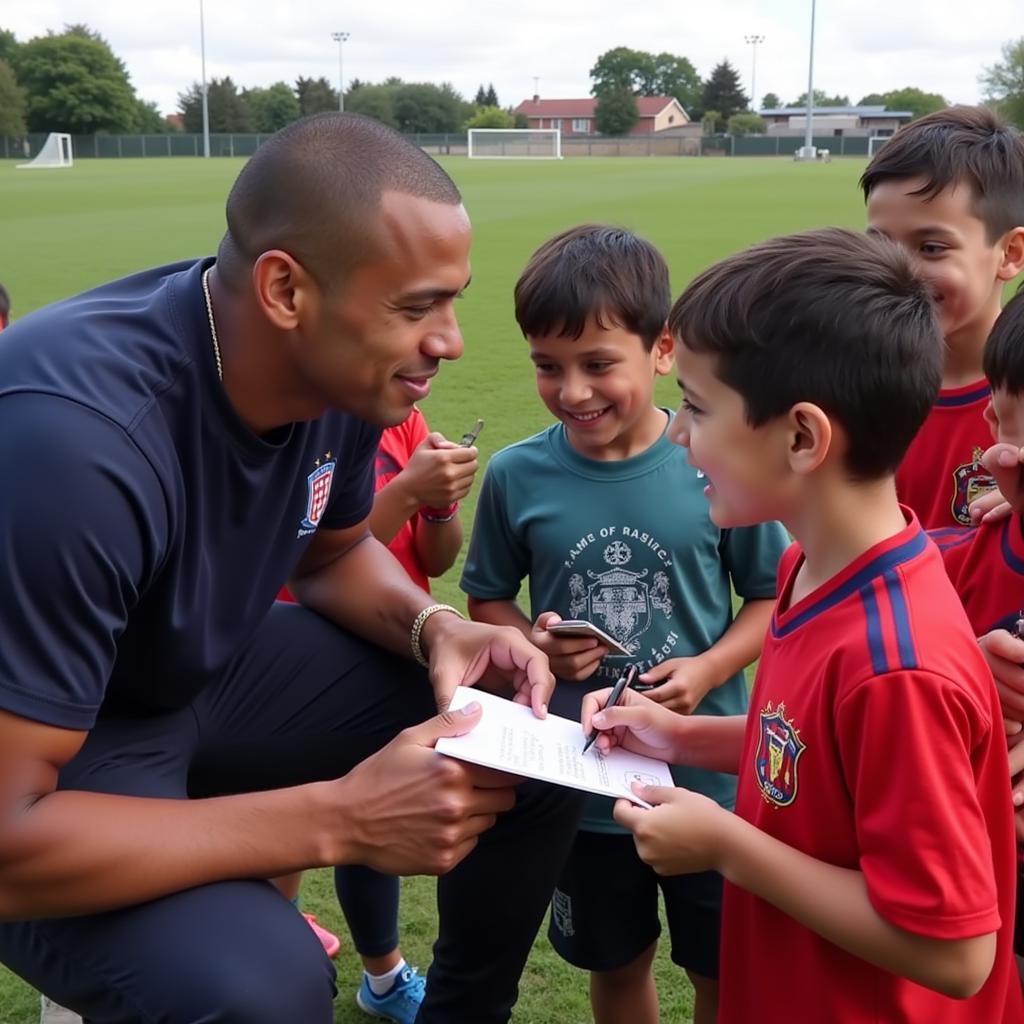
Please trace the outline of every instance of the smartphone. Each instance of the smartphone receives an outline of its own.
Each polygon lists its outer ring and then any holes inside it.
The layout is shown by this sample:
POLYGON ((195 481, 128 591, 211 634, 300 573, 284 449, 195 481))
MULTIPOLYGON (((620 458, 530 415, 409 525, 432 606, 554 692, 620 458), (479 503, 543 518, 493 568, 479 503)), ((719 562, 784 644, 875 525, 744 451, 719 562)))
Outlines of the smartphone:
POLYGON ((466 432, 462 436, 459 446, 464 447, 470 447, 474 445, 484 426, 484 419, 478 419, 471 431, 466 432))
POLYGON ((610 653, 616 655, 631 656, 631 652, 599 627, 586 620, 574 619, 550 624, 546 627, 547 631, 557 636, 587 637, 596 639, 608 648, 610 653))

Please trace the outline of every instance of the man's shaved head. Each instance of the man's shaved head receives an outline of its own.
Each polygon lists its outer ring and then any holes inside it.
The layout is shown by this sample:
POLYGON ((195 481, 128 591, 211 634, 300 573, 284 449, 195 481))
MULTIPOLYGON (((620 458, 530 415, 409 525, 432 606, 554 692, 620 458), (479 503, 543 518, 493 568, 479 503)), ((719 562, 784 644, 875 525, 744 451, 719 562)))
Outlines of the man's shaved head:
POLYGON ((396 192, 451 205, 462 203, 460 193, 448 174, 422 150, 382 123, 357 114, 327 113, 308 116, 279 131, 257 150, 239 175, 229 195, 226 210, 228 228, 218 250, 219 275, 230 287, 239 285, 256 259, 264 252, 277 248, 292 255, 325 289, 343 280, 351 269, 366 261, 376 249, 374 215, 385 192, 396 192))

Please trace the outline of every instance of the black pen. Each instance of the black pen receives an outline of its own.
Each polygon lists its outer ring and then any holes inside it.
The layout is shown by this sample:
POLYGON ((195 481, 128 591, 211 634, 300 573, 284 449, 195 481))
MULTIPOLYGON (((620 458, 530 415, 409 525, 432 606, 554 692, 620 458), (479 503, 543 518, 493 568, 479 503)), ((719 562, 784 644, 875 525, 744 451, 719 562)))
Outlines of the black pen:
MULTIPOLYGON (((623 694, 638 674, 637 665, 630 665, 615 683, 603 710, 616 706, 619 702, 623 694)), ((593 728, 585 743, 582 753, 585 754, 598 737, 600 731, 593 728)))

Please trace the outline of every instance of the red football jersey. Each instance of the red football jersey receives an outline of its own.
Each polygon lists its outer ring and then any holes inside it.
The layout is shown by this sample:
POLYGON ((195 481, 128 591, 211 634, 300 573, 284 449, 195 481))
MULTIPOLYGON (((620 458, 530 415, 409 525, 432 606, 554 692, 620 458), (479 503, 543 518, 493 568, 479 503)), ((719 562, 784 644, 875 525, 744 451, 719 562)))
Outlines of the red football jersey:
POLYGON ((1024 1022, 1024 1005, 1012 950, 1015 887, 1015 851, 1006 748, 995 686, 935 547, 912 516, 905 530, 871 549, 819 589, 790 607, 793 583, 804 556, 795 544, 780 563, 779 596, 753 689, 740 772, 736 812, 768 834, 825 862, 862 872, 873 907, 892 925, 922 936, 950 940, 998 932, 996 961, 988 980, 976 997, 954 1000, 850 955, 754 895, 727 883, 723 916, 720 1024, 745 1024, 770 1018, 793 1024, 981 1024, 1024 1022))
POLYGON ((979 636, 997 628, 1015 632, 1018 619, 1024 618, 1024 535, 1020 516, 1015 515, 995 523, 983 524, 976 528, 956 528, 928 531, 941 552, 946 570, 965 609, 975 634, 979 636))
POLYGON ((897 493, 901 502, 913 509, 922 525, 927 529, 970 524, 968 504, 995 484, 980 462, 981 455, 993 442, 991 431, 983 417, 991 392, 987 381, 981 380, 965 387, 941 391, 925 422, 911 444, 896 474, 897 493))

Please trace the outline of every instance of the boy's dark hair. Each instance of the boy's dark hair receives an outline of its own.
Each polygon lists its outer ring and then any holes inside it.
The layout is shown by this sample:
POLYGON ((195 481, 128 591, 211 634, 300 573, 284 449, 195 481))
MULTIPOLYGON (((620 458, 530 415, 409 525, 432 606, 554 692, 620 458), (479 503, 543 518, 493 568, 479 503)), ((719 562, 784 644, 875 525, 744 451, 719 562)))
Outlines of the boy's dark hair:
POLYGON ((743 397, 747 421, 755 428, 781 415, 800 401, 815 403, 840 424, 847 439, 846 467, 856 479, 872 480, 893 473, 936 398, 940 387, 943 343, 928 287, 914 275, 910 256, 891 241, 836 227, 772 239, 725 259, 699 275, 676 302, 668 318, 672 335, 689 350, 714 357, 716 376, 743 397))
POLYGON ((1024 394, 1024 285, 1002 310, 986 342, 983 359, 984 373, 993 389, 1004 390, 1012 395, 1024 394))
POLYGON ((604 329, 619 327, 640 337, 649 352, 664 329, 671 300, 668 266, 659 251, 650 243, 625 229, 598 225, 581 225, 560 233, 542 245, 531 258, 514 287, 515 317, 525 337, 559 336, 578 340, 591 319, 604 329))
POLYGON ((0 328, 8 326, 10 311, 10 297, 5 287, 0 283, 0 328))
POLYGON ((910 193, 930 200, 947 188, 968 184, 972 194, 972 211, 985 225, 989 243, 993 243, 1013 227, 1024 226, 1024 134, 1004 122, 987 107, 955 106, 928 115, 901 128, 876 154, 859 180, 866 200, 877 185, 890 180, 924 178, 924 186, 910 193))

